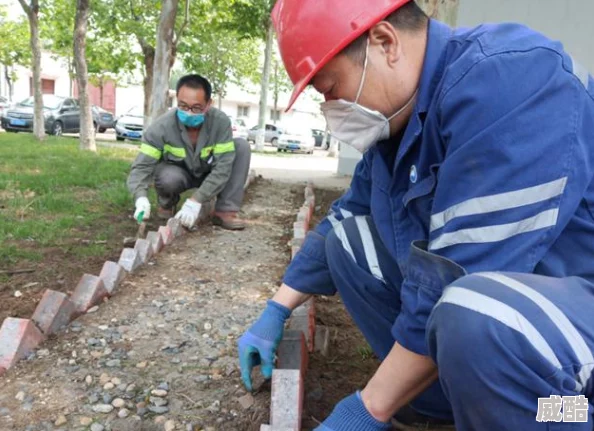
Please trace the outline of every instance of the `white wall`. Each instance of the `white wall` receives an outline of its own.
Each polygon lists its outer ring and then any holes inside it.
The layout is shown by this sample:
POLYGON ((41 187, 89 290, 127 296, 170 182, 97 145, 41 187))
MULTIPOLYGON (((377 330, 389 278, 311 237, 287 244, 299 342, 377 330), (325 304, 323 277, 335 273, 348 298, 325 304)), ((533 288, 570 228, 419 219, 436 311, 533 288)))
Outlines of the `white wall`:
POLYGON ((566 50, 588 69, 592 73, 594 73, 594 51, 591 46, 594 41, 594 27, 591 22, 594 15, 594 0, 501 0, 497 1, 477 0, 460 0, 458 15, 458 26, 473 26, 485 22, 496 22, 509 21, 525 24, 555 40, 560 40, 564 45, 566 50))
MULTIPOLYGON (((42 79, 49 79, 55 81, 54 88, 54 95, 66 97, 70 96, 71 80, 68 73, 68 65, 66 59, 57 59, 48 53, 42 53, 41 74, 42 79)), ((30 79, 32 75, 31 69, 19 66, 14 68, 18 78, 13 83, 13 101, 18 102, 30 96, 30 79)), ((1 94, 8 95, 8 88, 3 76, 1 94)), ((4 68, 2 65, 2 75, 4 75, 4 68)))
POLYGON ((144 104, 144 90, 142 85, 131 85, 129 86, 116 88, 116 109, 115 115, 119 116, 123 115, 131 109, 137 107, 143 108, 144 104))

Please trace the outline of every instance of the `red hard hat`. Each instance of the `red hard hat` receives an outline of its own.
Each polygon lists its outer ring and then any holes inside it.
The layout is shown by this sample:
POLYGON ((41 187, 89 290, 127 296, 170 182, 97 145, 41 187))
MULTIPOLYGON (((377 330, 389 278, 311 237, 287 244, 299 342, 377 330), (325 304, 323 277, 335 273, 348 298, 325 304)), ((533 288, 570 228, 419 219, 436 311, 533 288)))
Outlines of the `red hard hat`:
POLYGON ((278 40, 280 52, 287 72, 295 87, 287 108, 289 109, 317 72, 322 68, 336 55, 353 41, 390 14, 411 0, 278 0, 273 8, 272 17, 278 40))

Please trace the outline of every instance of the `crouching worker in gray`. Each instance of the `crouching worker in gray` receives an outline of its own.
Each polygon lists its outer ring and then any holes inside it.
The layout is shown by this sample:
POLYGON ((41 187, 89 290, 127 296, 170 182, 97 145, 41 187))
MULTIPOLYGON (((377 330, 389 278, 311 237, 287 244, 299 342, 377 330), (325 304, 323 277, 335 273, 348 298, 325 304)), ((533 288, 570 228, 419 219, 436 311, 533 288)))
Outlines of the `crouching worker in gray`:
POLYGON ((178 217, 186 228, 191 228, 196 222, 203 204, 217 196, 213 223, 226 229, 235 230, 244 229, 246 223, 238 217, 244 194, 243 187, 247 179, 251 156, 250 147, 245 139, 233 139, 230 119, 221 111, 211 106, 211 84, 204 77, 197 75, 186 75, 177 82, 177 109, 172 109, 157 119, 145 130, 140 152, 132 166, 127 185, 135 200, 135 219, 149 219, 151 208, 147 192, 153 177, 158 199, 158 217, 164 219, 178 217), (194 189, 192 196, 185 201, 177 213, 176 207, 180 199, 180 194, 190 189, 194 189))

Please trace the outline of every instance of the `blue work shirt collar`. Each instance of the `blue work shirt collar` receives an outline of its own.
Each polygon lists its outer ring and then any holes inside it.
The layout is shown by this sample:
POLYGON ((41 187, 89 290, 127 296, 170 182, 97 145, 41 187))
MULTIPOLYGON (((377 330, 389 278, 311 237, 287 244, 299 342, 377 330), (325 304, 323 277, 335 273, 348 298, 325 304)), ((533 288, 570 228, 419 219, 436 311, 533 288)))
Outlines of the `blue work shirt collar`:
POLYGON ((446 47, 451 37, 453 32, 452 28, 441 22, 431 19, 429 22, 427 44, 422 74, 420 81, 418 96, 415 113, 426 113, 433 98, 435 89, 440 80, 444 70, 445 55, 444 55, 446 47))

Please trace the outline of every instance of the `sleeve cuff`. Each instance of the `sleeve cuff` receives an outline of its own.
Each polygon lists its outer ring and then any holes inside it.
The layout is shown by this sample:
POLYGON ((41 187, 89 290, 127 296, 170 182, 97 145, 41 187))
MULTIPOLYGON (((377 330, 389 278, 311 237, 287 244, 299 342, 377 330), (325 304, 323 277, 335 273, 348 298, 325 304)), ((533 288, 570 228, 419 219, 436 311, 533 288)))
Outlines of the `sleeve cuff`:
POLYGON ((325 246, 325 237, 311 230, 307 235, 303 246, 289 265, 283 279, 284 283, 294 289, 302 293, 320 295, 334 295, 336 292, 326 261, 325 246))

